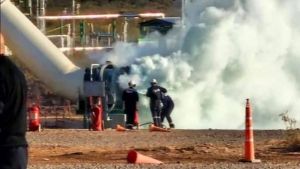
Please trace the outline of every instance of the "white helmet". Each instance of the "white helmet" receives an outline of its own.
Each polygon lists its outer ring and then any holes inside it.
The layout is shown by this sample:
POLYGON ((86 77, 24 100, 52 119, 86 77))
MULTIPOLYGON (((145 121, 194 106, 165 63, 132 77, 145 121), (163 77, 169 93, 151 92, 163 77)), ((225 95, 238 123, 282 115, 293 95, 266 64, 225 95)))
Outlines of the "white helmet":
POLYGON ((131 79, 128 83, 129 87, 135 87, 136 85, 136 83, 132 80, 131 79))
POLYGON ((151 84, 157 84, 157 80, 156 79, 152 79, 151 84))

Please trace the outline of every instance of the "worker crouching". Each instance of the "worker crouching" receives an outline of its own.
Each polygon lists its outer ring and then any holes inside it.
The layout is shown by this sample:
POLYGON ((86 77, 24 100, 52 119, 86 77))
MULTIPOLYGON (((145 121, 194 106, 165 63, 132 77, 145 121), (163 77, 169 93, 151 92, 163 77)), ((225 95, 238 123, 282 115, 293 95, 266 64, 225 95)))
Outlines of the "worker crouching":
POLYGON ((103 131, 104 127, 103 129, 103 124, 102 117, 103 109, 102 105, 101 100, 98 96, 95 100, 94 107, 93 105, 91 116, 92 126, 92 130, 97 131, 103 131))

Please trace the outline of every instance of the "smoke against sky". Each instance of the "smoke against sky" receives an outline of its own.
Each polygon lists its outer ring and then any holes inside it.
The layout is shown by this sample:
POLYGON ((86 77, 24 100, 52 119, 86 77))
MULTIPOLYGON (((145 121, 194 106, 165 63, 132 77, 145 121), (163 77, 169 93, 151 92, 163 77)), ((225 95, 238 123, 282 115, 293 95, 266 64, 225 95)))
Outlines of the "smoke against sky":
MULTIPOLYGON (((177 128, 195 129, 204 128, 239 129, 244 127, 245 98, 249 98, 253 108, 254 128, 264 129, 285 128, 284 124, 278 115, 289 110, 289 116, 295 118, 300 124, 300 71, 299 67, 300 63, 300 20, 296 18, 300 15, 300 0, 294 0, 285 1, 279 0, 265 1, 255 0, 196 0, 186 3, 184 26, 180 28, 176 28, 163 38, 156 35, 150 35, 156 37, 159 45, 136 45, 124 43, 116 44, 114 51, 107 55, 108 59, 120 66, 131 65, 132 74, 119 77, 120 85, 125 87, 129 79, 133 79, 137 82, 138 90, 145 91, 151 79, 156 78, 161 86, 166 87, 175 101, 175 108, 172 115, 177 128)), ((145 97, 141 104, 148 106, 145 97)))

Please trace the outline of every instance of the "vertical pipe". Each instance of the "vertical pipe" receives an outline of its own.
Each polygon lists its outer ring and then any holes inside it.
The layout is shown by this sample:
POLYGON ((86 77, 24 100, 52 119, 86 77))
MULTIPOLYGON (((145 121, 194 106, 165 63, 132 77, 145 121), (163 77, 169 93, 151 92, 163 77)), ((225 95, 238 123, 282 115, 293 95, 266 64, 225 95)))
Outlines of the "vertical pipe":
POLYGON ((67 35, 70 36, 71 36, 71 24, 67 24, 67 35))
POLYGON ((28 6, 29 14, 32 18, 33 13, 32 8, 32 0, 28 0, 28 6))
MULTIPOLYGON (((71 39, 69 33, 67 36, 67 44, 66 44, 69 49, 71 46, 71 39)), ((70 26, 70 24, 68 24, 68 29, 70 26)), ((69 31, 68 30, 68 32, 69 32, 69 31)))
POLYGON ((81 20, 83 21, 80 21, 80 29, 79 27, 80 35, 79 33, 80 37, 80 40, 81 46, 84 46, 86 38, 85 39, 86 33, 86 32, 85 28, 86 30, 85 25, 85 20, 81 20))
POLYGON ((93 23, 90 23, 90 33, 94 33, 94 27, 93 23))
POLYGON ((110 23, 108 26, 108 33, 110 36, 108 38, 108 46, 111 46, 111 39, 112 35, 111 37, 112 33, 111 29, 112 25, 110 23))
POLYGON ((40 16, 39 13, 40 12, 39 7, 40 3, 39 0, 36 0, 36 23, 38 28, 40 29, 40 20, 37 18, 40 16))
POLYGON ((113 38, 113 42, 117 41, 116 40, 116 20, 114 19, 112 23, 112 32, 113 36, 112 34, 113 38))
POLYGON ((61 48, 64 48, 65 47, 64 42, 64 37, 61 36, 60 38, 61 48))
POLYGON ((63 23, 63 19, 61 19, 60 22, 60 35, 63 35, 64 33, 63 29, 64 29, 63 23))
MULTIPOLYGON (((64 33, 64 21, 62 18, 60 21, 61 26, 60 29, 60 34, 63 35, 64 33)), ((65 8, 62 13, 63 15, 67 15, 67 9, 65 8)), ((68 33, 69 33, 69 32, 68 31, 68 33)))
MULTIPOLYGON (((45 16, 46 11, 44 10, 46 10, 45 6, 46 8, 45 0, 40 0, 40 6, 39 4, 40 12, 40 16, 45 16)), ((40 22, 40 27, 41 33, 42 31, 45 35, 46 31, 46 23, 44 19, 43 18, 40 22)))
POLYGON ((127 37, 128 29, 128 19, 126 16, 125 18, 123 32, 123 37, 124 37, 123 41, 126 42, 128 41, 127 37))
POLYGON ((181 7, 181 22, 182 26, 185 26, 185 10, 186 0, 182 0, 181 5, 182 9, 181 7))
MULTIPOLYGON (((73 46, 76 46, 75 42, 76 44, 76 27, 75 29, 76 25, 75 19, 73 19, 72 22, 72 34, 73 42, 73 46)), ((72 0, 72 15, 76 15, 76 0, 72 0)))

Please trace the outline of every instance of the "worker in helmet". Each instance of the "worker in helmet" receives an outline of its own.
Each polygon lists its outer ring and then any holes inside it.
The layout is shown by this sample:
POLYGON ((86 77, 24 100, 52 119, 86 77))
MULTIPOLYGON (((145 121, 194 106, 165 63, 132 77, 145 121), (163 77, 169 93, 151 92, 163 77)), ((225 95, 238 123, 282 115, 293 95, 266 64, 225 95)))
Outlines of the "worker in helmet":
POLYGON ((166 118, 169 124, 170 129, 171 128, 175 128, 175 126, 172 120, 171 116, 170 116, 174 108, 174 103, 172 99, 168 94, 163 92, 162 102, 163 104, 161 115, 161 120, 162 124, 165 118, 166 118))
POLYGON ((26 135, 27 125, 26 101, 27 97, 27 89, 26 80, 24 75, 18 67, 5 55, 4 46, 4 40, 0 31, 0 169, 26 169, 28 157, 27 152, 28 146, 25 135, 26 135))
POLYGON ((138 125, 135 122, 135 118, 137 110, 137 106, 139 99, 138 92, 137 94, 136 88, 135 90, 136 85, 134 81, 129 81, 128 84, 129 87, 123 91, 122 96, 124 111, 127 117, 126 124, 126 128, 129 129, 133 129, 133 125, 134 126, 138 125))
POLYGON ((153 120, 154 125, 160 127, 162 127, 161 121, 161 117, 162 99, 162 92, 165 92, 166 94, 167 90, 166 89, 162 87, 157 84, 157 80, 155 79, 153 79, 150 83, 151 85, 147 90, 146 96, 150 98, 150 108, 153 120))

